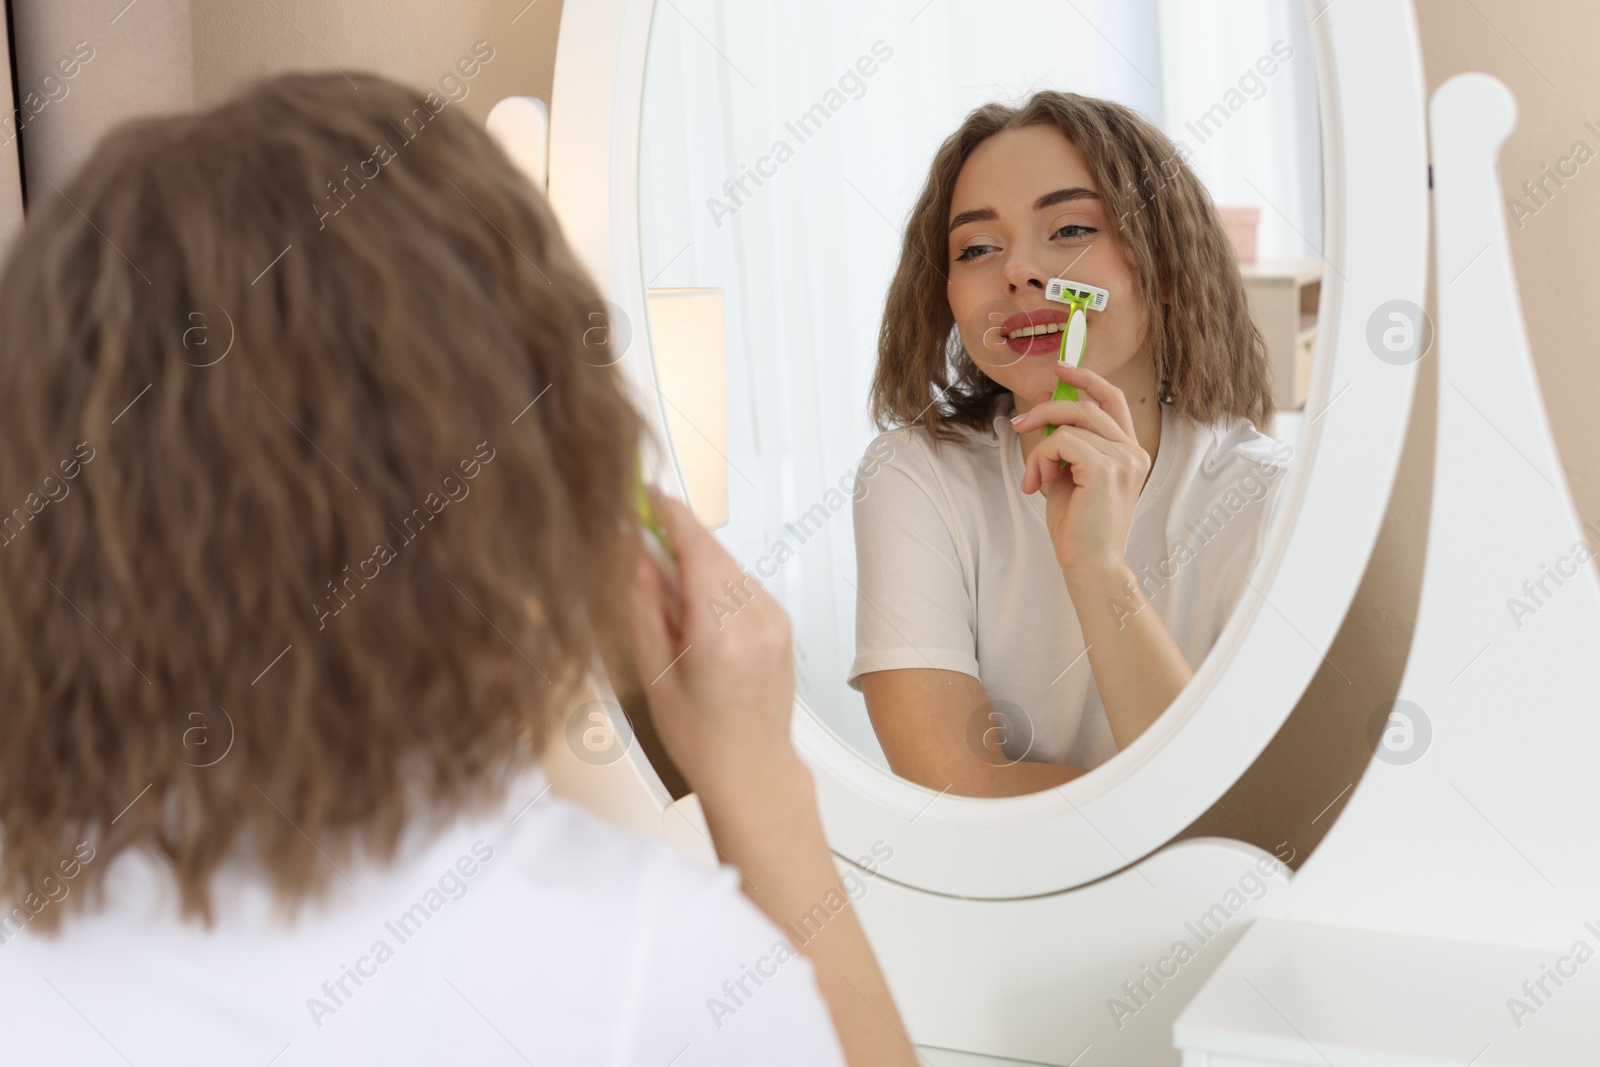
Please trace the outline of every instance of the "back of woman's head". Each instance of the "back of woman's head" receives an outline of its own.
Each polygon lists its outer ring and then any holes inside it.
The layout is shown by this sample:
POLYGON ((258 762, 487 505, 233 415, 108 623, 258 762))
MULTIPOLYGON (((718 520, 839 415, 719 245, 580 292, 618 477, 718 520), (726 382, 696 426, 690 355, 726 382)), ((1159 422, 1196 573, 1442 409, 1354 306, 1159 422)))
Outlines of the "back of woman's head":
MULTIPOLYGON (((73 888, 97 880, 118 850, 151 847, 174 867, 185 912, 209 916, 209 876, 236 847, 259 858, 287 903, 325 886, 334 860, 361 847, 386 856, 411 818, 481 802, 533 755, 597 658, 609 668, 625 630, 633 546, 628 508, 639 427, 616 368, 591 348, 601 305, 545 204, 480 128, 442 102, 375 76, 293 75, 269 81, 209 112, 141 121, 113 131, 69 184, 33 190, 31 213, 0 282, 0 910, 29 894, 52 900, 80 841, 95 849, 73 888)), ((60 905, 32 920, 53 926, 60 905)))

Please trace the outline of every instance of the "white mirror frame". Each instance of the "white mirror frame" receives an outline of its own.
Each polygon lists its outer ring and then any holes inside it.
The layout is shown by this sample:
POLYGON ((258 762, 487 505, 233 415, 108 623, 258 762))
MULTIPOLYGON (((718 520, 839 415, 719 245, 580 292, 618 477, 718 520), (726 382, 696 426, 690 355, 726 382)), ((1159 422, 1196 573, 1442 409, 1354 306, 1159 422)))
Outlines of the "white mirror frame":
MULTIPOLYGON (((796 746, 813 770, 829 845, 843 858, 868 853, 876 840, 895 842, 895 881, 929 892, 967 898, 1012 899, 1067 891, 1124 869, 1172 840, 1235 782, 1275 735, 1319 668, 1361 581, 1390 497, 1414 393, 1416 361, 1400 366, 1379 359, 1367 338, 1381 306, 1400 299, 1420 309, 1426 294, 1428 203, 1423 74, 1415 18, 1409 0, 1304 0, 1314 39, 1323 138, 1326 275, 1306 417, 1270 536, 1240 606, 1180 697, 1140 738, 1095 771, 1054 790, 1014 798, 980 799, 939 794, 893 776, 849 747, 798 701, 792 727, 796 746)), ((551 108, 549 200, 572 246, 605 295, 636 325, 621 367, 659 440, 668 441, 648 333, 639 234, 638 153, 645 61, 655 0, 585 0, 563 6, 551 108)), ((684 491, 675 458, 646 457, 648 475, 677 495, 684 491)), ((636 745, 627 755, 644 782, 660 782, 636 745)))

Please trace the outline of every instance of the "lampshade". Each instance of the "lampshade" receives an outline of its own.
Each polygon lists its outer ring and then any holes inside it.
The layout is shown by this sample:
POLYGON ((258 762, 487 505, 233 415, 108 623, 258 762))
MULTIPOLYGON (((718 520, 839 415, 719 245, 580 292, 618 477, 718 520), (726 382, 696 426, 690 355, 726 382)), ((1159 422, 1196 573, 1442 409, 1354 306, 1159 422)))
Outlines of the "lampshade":
POLYGON ((650 336, 668 430, 685 482, 690 506, 702 524, 715 528, 728 522, 728 478, 724 290, 716 287, 662 287, 647 289, 650 336))

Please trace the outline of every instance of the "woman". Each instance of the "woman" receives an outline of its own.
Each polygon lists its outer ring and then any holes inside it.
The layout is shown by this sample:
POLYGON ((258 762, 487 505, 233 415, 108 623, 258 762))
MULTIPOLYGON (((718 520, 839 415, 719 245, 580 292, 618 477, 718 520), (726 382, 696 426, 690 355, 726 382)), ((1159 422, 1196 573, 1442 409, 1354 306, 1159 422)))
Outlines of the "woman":
POLYGON ((680 565, 678 593, 642 552, 630 502, 641 424, 615 368, 582 358, 597 298, 543 202, 484 133, 442 102, 371 75, 279 77, 207 113, 146 120, 115 130, 61 192, 40 193, 0 282, 0 490, 12 504, 0 553, 0 903, 0 989, 8 1061, 85 1063, 839 1063, 912 1063, 897 1015, 851 907, 801 935, 792 923, 840 891, 806 770, 787 740, 794 672, 787 616, 762 593, 720 630, 701 612, 672 617, 672 596, 701 604, 739 569, 681 504, 654 497, 680 565), (537 758, 589 699, 592 669, 643 677, 662 742, 697 791, 725 867, 702 871, 665 844, 617 831, 550 794, 537 758))
POLYGON ((861 691, 892 770, 932 789, 982 797, 1034 792, 1071 780, 1131 743, 1162 713, 1192 676, 1241 597, 1267 527, 1288 446, 1270 439, 1272 407, 1263 340, 1250 318, 1237 264, 1205 190, 1160 132, 1125 106, 1068 93, 1039 92, 1021 107, 979 107, 941 146, 908 224, 882 327, 871 405, 881 436, 870 444, 870 488, 854 498, 858 567, 857 653, 848 682, 861 691), (1044 298, 1048 281, 1059 277, 1108 290, 1107 307, 1088 313, 1087 348, 1080 368, 1058 362, 1066 306, 1044 298), (1078 401, 1050 400, 1058 380, 1080 390, 1078 401))

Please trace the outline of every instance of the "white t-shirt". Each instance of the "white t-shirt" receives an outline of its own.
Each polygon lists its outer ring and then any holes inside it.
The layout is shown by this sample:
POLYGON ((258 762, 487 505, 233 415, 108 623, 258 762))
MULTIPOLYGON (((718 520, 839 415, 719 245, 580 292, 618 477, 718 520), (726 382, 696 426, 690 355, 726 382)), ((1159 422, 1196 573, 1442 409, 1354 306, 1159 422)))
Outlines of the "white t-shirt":
MULTIPOLYGON (((847 683, 859 691, 862 673, 932 667, 978 678, 994 712, 1012 725, 1000 733, 1008 758, 1088 768, 1104 762, 1117 751, 1091 671, 1078 618, 1049 539, 1044 495, 1021 493, 1024 470, 1020 438, 1008 421, 1015 412, 1012 394, 1002 393, 988 433, 963 429, 961 441, 934 445, 921 429, 899 427, 874 438, 858 468, 854 515, 857 562, 856 648, 847 683)), ((1124 558, 1192 669, 1199 667, 1239 600, 1260 552, 1292 447, 1260 432, 1246 419, 1208 426, 1183 418, 1161 403, 1161 435, 1153 466, 1133 512, 1124 558)), ((994 721, 978 706, 971 717, 980 727, 994 721)))
POLYGON ((69 915, 60 939, 23 927, 0 926, 0 1058, 18 1064, 298 1067, 302 1065, 640 1065, 644 1067, 769 1064, 843 1064, 842 1051, 807 957, 795 955, 780 930, 741 893, 732 867, 703 868, 665 844, 612 826, 549 791, 537 766, 516 782, 497 811, 459 818, 443 832, 413 831, 393 866, 346 865, 324 905, 310 905, 292 929, 283 924, 263 880, 231 868, 215 882, 219 921, 209 933, 197 921, 177 922, 171 873, 139 854, 120 854, 109 872, 107 907, 69 915))

